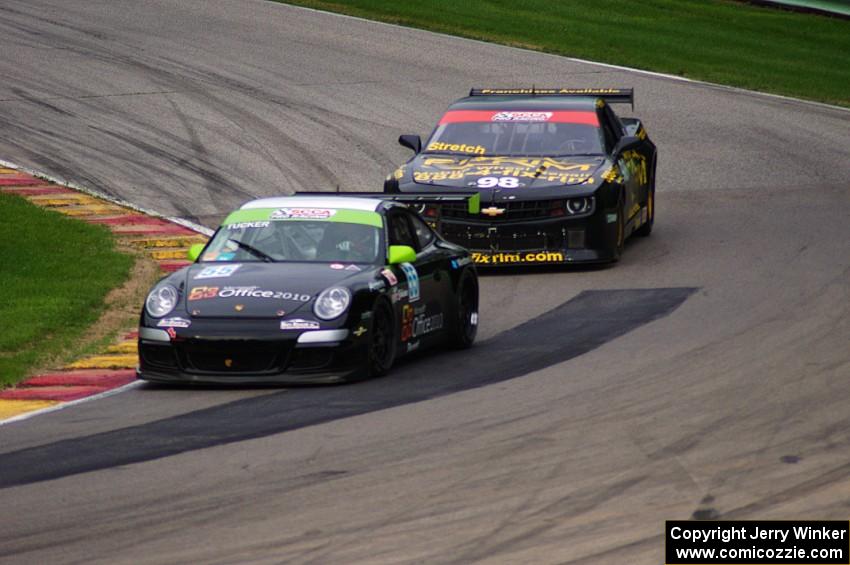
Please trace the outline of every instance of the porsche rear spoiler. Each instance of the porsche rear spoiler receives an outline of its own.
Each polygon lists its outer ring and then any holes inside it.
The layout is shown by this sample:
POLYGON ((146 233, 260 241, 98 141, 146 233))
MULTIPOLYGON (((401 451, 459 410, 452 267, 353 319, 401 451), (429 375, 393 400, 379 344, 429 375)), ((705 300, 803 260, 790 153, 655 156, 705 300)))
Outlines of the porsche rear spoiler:
POLYGON ((331 197, 335 196, 348 197, 361 197, 400 202, 411 204, 420 204, 424 205, 431 204, 438 205, 444 203, 467 202, 469 214, 478 214, 480 210, 480 192, 449 192, 444 193, 434 192, 381 193, 376 192, 298 192, 294 195, 331 197))
POLYGON ((634 107, 634 94, 632 88, 538 88, 533 86, 529 88, 474 88, 470 90, 469 96, 551 96, 574 97, 590 97, 601 98, 610 103, 627 103, 634 107))

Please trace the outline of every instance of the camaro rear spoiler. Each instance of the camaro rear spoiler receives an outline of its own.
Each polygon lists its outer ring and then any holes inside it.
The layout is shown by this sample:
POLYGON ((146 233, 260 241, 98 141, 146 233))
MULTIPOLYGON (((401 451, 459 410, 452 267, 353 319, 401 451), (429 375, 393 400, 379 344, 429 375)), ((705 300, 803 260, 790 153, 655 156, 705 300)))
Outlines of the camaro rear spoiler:
POLYGON ((478 214, 480 210, 480 192, 453 192, 449 193, 425 192, 390 193, 368 192, 302 192, 298 191, 296 195, 331 197, 335 196, 348 197, 361 197, 415 204, 437 204, 455 202, 467 202, 469 214, 478 214))
POLYGON ((577 97, 590 97, 601 98, 611 103, 627 103, 634 107, 634 97, 632 88, 538 88, 533 86, 529 88, 474 88, 470 90, 469 96, 550 96, 577 97))

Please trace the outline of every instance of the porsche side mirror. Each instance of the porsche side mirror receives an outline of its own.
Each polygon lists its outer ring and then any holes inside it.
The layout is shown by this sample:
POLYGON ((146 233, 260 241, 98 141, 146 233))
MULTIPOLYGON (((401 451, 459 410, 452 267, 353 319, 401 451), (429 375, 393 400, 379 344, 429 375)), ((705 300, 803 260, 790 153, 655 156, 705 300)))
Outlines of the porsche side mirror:
POLYGON ((388 263, 392 265, 408 262, 414 262, 416 259, 416 252, 412 247, 403 245, 392 245, 389 247, 388 258, 388 263))
POLYGON ((188 249, 187 256, 190 261, 195 262, 198 258, 203 250, 206 244, 198 243, 199 244, 194 244, 188 249))
POLYGON ((417 154, 420 153, 422 145, 421 139, 418 135, 407 134, 399 136, 398 140, 399 144, 412 150, 417 154))

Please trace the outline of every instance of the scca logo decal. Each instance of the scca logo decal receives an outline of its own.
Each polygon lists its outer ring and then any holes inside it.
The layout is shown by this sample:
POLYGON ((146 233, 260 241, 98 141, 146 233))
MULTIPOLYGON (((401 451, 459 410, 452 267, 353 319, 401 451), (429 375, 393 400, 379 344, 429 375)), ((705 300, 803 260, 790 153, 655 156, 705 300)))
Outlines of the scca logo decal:
POLYGON ((401 263, 400 267, 406 276, 408 284, 408 302, 414 302, 420 299, 420 287, 418 274, 414 266, 409 263, 401 263))

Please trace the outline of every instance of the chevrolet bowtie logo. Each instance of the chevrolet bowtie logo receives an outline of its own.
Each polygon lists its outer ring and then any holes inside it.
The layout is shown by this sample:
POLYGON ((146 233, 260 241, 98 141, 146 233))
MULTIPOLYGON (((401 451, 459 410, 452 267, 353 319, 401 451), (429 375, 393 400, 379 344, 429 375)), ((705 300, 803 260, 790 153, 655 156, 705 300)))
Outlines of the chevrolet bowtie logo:
POLYGON ((494 217, 503 214, 506 210, 503 208, 499 208, 493 206, 481 209, 479 213, 494 217))

